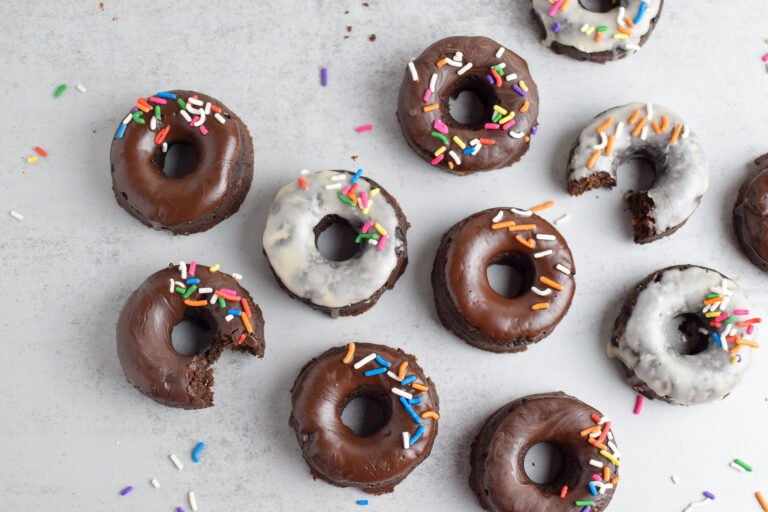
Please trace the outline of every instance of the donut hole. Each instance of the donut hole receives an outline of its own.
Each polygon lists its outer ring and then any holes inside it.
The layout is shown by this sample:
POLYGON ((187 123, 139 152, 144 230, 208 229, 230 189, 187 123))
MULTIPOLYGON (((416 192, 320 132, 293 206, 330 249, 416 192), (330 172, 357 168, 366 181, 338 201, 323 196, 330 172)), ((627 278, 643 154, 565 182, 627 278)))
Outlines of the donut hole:
POLYGON ((491 121, 494 112, 493 107, 498 101, 494 88, 485 77, 476 75, 469 75, 459 79, 452 87, 448 89, 441 101, 444 117, 448 125, 454 128, 461 128, 476 130, 484 128, 484 124, 491 121))
POLYGON ((535 272, 535 266, 530 256, 521 252, 504 252, 494 257, 490 260, 486 269, 486 277, 491 288, 501 296, 512 299, 524 295, 533 284, 535 272))
POLYGON ((351 430, 357 437, 369 437, 377 433, 390 421, 392 413, 392 404, 388 394, 384 389, 374 386, 363 386, 346 396, 339 407, 339 415, 343 424, 351 430))
POLYGON ((355 243, 357 232, 346 219, 336 215, 326 215, 314 228, 316 247, 322 256, 328 260, 333 261, 345 261, 350 259, 357 255, 360 249, 360 245, 355 243))
POLYGON ((559 494, 564 485, 572 486, 578 479, 579 471, 577 463, 571 453, 564 445, 554 442, 543 441, 530 446, 523 455, 523 469, 527 478, 545 492, 552 494, 559 494))
POLYGON ((656 178, 656 168, 651 155, 644 153, 640 153, 625 159, 620 162, 616 171, 617 181, 623 190, 642 191, 648 190, 653 184, 656 178))
POLYGON ((602 13, 608 12, 612 10, 621 6, 622 4, 621 2, 617 2, 613 0, 579 0, 579 4, 585 9, 591 12, 602 13))
POLYGON ((703 352, 709 347, 710 343, 709 330, 707 329, 706 322, 701 316, 694 313, 684 313, 673 318, 670 324, 670 329, 669 338, 671 346, 681 355, 695 355, 703 352))
POLYGON ((213 342, 213 338, 212 331, 208 323, 201 317, 194 315, 185 315, 184 319, 172 328, 171 338, 173 349, 178 353, 185 356, 190 356, 199 355, 208 352, 212 346, 213 342))
POLYGON ((160 170, 162 174, 171 179, 179 179, 183 178, 193 171, 197 165, 198 161, 198 156, 197 151, 193 145, 182 142, 174 142, 168 146, 168 149, 162 160, 160 170))

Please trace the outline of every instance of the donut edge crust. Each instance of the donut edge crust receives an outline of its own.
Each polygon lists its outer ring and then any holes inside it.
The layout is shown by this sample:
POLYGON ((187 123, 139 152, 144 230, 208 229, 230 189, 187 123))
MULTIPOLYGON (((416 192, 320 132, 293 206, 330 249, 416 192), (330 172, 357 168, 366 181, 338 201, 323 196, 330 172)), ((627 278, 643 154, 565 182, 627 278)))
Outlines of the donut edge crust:
POLYGON ((739 225, 741 217, 737 210, 743 203, 752 182, 762 173, 768 171, 768 153, 759 157, 754 160, 754 169, 745 177, 738 190, 736 199, 731 214, 732 226, 742 253, 748 258, 750 262, 762 271, 768 272, 768 261, 761 258, 755 252, 745 241, 743 230, 739 225))

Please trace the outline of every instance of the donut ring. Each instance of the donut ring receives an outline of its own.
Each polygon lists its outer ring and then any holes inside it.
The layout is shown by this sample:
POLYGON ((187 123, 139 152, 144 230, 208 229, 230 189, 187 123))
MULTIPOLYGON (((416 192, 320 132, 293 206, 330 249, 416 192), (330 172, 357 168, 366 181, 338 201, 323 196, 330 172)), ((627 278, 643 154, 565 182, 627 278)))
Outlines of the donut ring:
POLYGON ((521 57, 487 37, 451 37, 434 43, 416 59, 408 63, 399 93, 397 117, 406 141, 417 154, 434 166, 461 175, 509 166, 518 161, 529 148, 531 135, 536 133, 539 100, 537 87, 530 75, 527 64, 521 57), (474 91, 483 103, 483 111, 478 114, 478 121, 470 125, 459 123, 450 114, 449 98, 455 98, 463 91, 474 91))
POLYGON ((399 350, 380 345, 364 343, 350 345, 330 349, 308 363, 301 371, 292 388, 292 412, 289 423, 295 433, 304 457, 314 478, 319 478, 339 487, 354 486, 374 495, 389 492, 429 455, 438 429, 439 401, 432 381, 424 375, 415 358, 399 350), (341 414, 349 402, 357 397, 367 397, 379 403, 387 418, 384 425, 368 437, 359 437, 341 421, 341 414))
POLYGON ((764 271, 768 271, 768 153, 755 160, 755 171, 744 182, 740 188, 733 210, 733 227, 742 250, 753 264, 764 271))
POLYGON ((236 212, 250 188, 253 172, 253 153, 251 137, 245 124, 225 106, 210 96, 190 91, 175 90, 158 94, 147 99, 141 98, 119 126, 112 143, 110 158, 114 193, 118 204, 130 214, 144 224, 155 229, 168 230, 175 234, 189 234, 207 230, 236 212), (185 144, 193 147, 197 155, 197 164, 189 173, 178 179, 169 178, 163 172, 166 150, 174 144, 185 144))
POLYGON ((484 509, 494 512, 568 512, 584 509, 588 505, 591 511, 601 512, 609 505, 618 482, 618 468, 621 461, 611 429, 611 422, 594 408, 561 392, 554 392, 527 396, 503 406, 488 418, 472 444, 470 486, 484 509), (524 466, 525 456, 530 448, 541 442, 549 442, 559 448, 562 456, 562 468, 553 481, 545 484, 537 484, 527 476, 524 466), (595 460, 599 467, 590 462, 595 460))
POLYGON ((407 265, 407 251, 406 234, 409 225, 396 200, 376 182, 361 175, 362 169, 355 174, 345 171, 325 171, 304 174, 296 181, 283 187, 276 196, 271 206, 263 237, 263 249, 273 273, 281 286, 293 297, 332 317, 355 315, 361 314, 374 305, 386 289, 392 289, 407 265), (331 261, 318 251, 317 237, 332 222, 345 222, 359 234, 356 241, 359 249, 352 258, 344 261, 331 261))
POLYGON ((589 61, 602 63, 623 58, 640 50, 652 32, 661 14, 663 0, 619 0, 613 8, 606 12, 595 12, 584 8, 579 0, 559 0, 554 4, 548 0, 531 0, 534 17, 540 26, 543 43, 558 54, 563 54, 581 61, 589 61))
POLYGON ((575 267, 571 253, 565 241, 556 229, 542 218, 528 210, 494 208, 479 212, 454 225, 443 237, 435 259, 432 274, 433 293, 439 318, 445 327, 469 344, 481 349, 496 352, 518 352, 549 335, 568 310, 575 290, 575 267), (487 267, 495 263, 508 264, 518 269, 525 279, 521 294, 513 299, 498 294, 488 282, 487 267))
POLYGON ((182 262, 178 267, 172 265, 151 275, 127 300, 121 312, 116 328, 117 352, 127 380, 144 394, 164 405, 189 409, 205 408, 213 405, 213 370, 209 367, 219 358, 224 348, 263 357, 264 351, 264 322, 261 311, 249 294, 233 277, 205 266, 193 263, 188 266, 182 262), (203 323, 212 333, 212 345, 205 353, 189 356, 181 354, 174 349, 171 336, 174 326, 187 319, 203 323))
POLYGON ((724 398, 738 385, 751 364, 753 357, 753 330, 757 321, 754 309, 736 283, 714 270, 693 265, 683 265, 664 268, 653 273, 636 285, 627 298, 615 323, 608 354, 618 359, 624 367, 629 385, 639 393, 651 399, 658 398, 673 404, 690 405, 724 398), (690 316, 696 324, 688 336, 698 336, 701 329, 708 333, 705 339, 700 338, 701 352, 683 355, 671 345, 672 321, 679 316, 690 316), (705 318, 706 313, 726 313, 737 320, 729 323, 724 317, 705 318), (723 301, 704 304, 708 297, 723 301))
POLYGON ((698 138, 679 115, 667 108, 651 104, 633 103, 605 111, 596 117, 583 129, 571 150, 567 172, 569 194, 577 196, 593 188, 613 188, 616 184, 616 170, 621 163, 638 157, 648 159, 655 169, 655 179, 650 188, 644 191, 630 191, 626 196, 632 219, 635 243, 647 243, 672 234, 683 225, 696 209, 709 184, 709 174, 707 161, 698 138))

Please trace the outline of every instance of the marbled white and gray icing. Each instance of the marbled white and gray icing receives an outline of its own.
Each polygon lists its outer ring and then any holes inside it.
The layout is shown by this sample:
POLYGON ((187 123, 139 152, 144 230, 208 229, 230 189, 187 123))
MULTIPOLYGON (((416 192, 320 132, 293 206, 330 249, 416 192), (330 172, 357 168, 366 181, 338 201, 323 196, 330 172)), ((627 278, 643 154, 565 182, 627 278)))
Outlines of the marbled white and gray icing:
POLYGON ((618 49, 628 53, 633 53, 639 50, 642 43, 641 39, 653 28, 652 21, 659 14, 661 7, 661 0, 645 0, 646 6, 644 15, 633 28, 629 28, 624 20, 625 16, 633 20, 637 18, 642 0, 622 0, 616 8, 604 13, 589 11, 580 4, 578 0, 571 0, 565 11, 557 10, 554 16, 550 17, 549 13, 553 6, 548 0, 532 0, 532 7, 547 32, 543 43, 550 47, 554 41, 588 54, 611 51, 618 49), (601 41, 596 41, 593 32, 588 35, 581 30, 585 25, 592 27, 605 26, 609 29, 605 31, 601 41), (617 23, 632 32, 626 39, 614 39, 613 34, 618 34, 617 23), (553 28, 556 23, 560 24, 558 31, 554 32, 553 28))
MULTIPOLYGON (((385 285, 398 263, 398 255, 403 243, 398 233, 398 219, 395 209, 382 194, 372 196, 368 216, 358 207, 352 207, 339 200, 338 189, 326 189, 326 185, 339 184, 343 187, 350 183, 353 174, 342 171, 322 171, 303 175, 307 185, 306 191, 295 181, 283 187, 276 196, 271 206, 263 237, 263 247, 273 270, 285 287, 298 297, 327 308, 340 308, 364 301, 385 285), (314 229, 325 216, 335 215, 345 219, 358 233, 367 221, 377 222, 388 232, 388 238, 381 251, 363 239, 358 253, 347 261, 332 261, 325 258, 317 249, 314 229), (332 181, 333 176, 343 176, 344 180, 332 181)), ((370 192, 372 187, 366 178, 360 177, 358 191, 370 192)))
POLYGON ((654 184, 645 192, 653 201, 653 206, 647 215, 654 220, 653 227, 655 234, 660 234, 683 223, 696 209, 709 184, 709 167, 702 147, 697 136, 674 111, 662 106, 639 103, 632 103, 610 109, 595 117, 580 133, 568 167, 568 182, 576 182, 604 172, 615 181, 617 168, 623 161, 636 157, 647 157, 656 165, 654 184), (596 129, 604 124, 610 116, 614 121, 605 132, 606 136, 616 135, 613 150, 610 156, 603 150, 592 168, 588 169, 588 163, 596 149, 605 142, 596 129), (645 135, 632 136, 634 126, 627 124, 637 108, 640 112, 640 117, 649 116, 645 126, 645 135), (662 125, 662 116, 667 116, 669 125, 666 131, 657 134, 652 126, 652 122, 662 125), (675 144, 670 144, 672 133, 678 122, 683 127, 675 144))
MULTIPOLYGON (((742 359, 740 363, 731 364, 732 355, 714 342, 711 336, 708 348, 696 355, 682 355, 670 345, 669 336, 674 332, 673 319, 679 315, 690 313, 699 313, 702 309, 702 302, 712 287, 719 288, 726 286, 731 293, 727 311, 746 309, 754 314, 754 308, 736 283, 713 270, 697 266, 675 267, 664 270, 657 279, 650 280, 637 295, 635 304, 625 326, 624 335, 614 339, 609 354, 614 355, 636 374, 630 380, 630 385, 644 384, 658 395, 676 404, 689 405, 721 399, 737 386, 750 366, 756 350, 747 346, 738 352, 742 359)), ((708 326, 710 333, 714 329, 708 326)))

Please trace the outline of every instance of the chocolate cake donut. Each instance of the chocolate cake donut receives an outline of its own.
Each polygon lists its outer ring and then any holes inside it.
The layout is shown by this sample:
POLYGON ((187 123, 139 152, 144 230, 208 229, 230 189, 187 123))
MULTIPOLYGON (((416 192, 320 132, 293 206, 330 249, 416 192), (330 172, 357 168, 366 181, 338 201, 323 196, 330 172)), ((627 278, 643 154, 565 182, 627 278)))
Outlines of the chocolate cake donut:
POLYGON ((594 188, 613 188, 616 184, 616 170, 623 162, 636 158, 647 159, 654 168, 655 178, 648 190, 628 192, 627 197, 636 243, 648 243, 673 233, 683 225, 696 209, 709 184, 708 164, 698 138, 679 115, 667 108, 653 104, 634 103, 606 110, 594 118, 581 133, 571 149, 567 172, 569 194, 576 196, 594 188))
POLYGON ((616 320, 608 350, 609 356, 617 358, 623 365, 630 387, 651 400, 657 398, 673 404, 689 405, 722 399, 737 386, 752 363, 753 349, 759 346, 751 338, 760 319, 755 317, 755 310, 736 283, 714 270, 694 265, 679 265, 665 268, 654 272, 634 287, 626 299, 616 320), (687 342, 680 348, 676 347, 673 341, 679 335, 687 342), (676 327, 680 334, 675 334, 676 327))
POLYGON ((443 237, 435 259, 432 274, 433 293, 438 315, 444 326, 470 345, 493 352, 518 352, 549 335, 569 309, 575 289, 575 268, 571 253, 564 239, 554 227, 530 210, 511 208, 493 208, 476 213, 453 226, 443 237), (513 267, 523 276, 523 284, 516 297, 510 298, 500 295, 489 285, 486 268, 495 264, 505 264, 513 267))
POLYGON ((389 492, 429 455, 438 429, 438 396, 431 380, 425 376, 414 357, 400 350, 369 343, 351 343, 345 347, 332 348, 309 362, 301 371, 292 388, 292 412, 289 423, 295 433, 304 457, 314 478, 319 478, 339 487, 354 486, 374 495, 389 492), (351 401, 360 397, 371 399, 381 407, 385 421, 379 429, 365 437, 359 436, 341 421, 342 412, 351 401))
POLYGON ((127 380, 144 394, 164 405, 189 409, 205 408, 213 405, 213 371, 211 367, 225 348, 262 357, 264 352, 264 322, 261 311, 249 294, 234 277, 218 271, 219 265, 209 266, 182 262, 177 266, 172 265, 151 275, 143 284, 130 295, 121 312, 116 328, 117 352, 127 380), (190 320, 211 332, 212 345, 204 353, 193 355, 182 355, 174 349, 171 336, 173 328, 184 320, 190 320))
POLYGON ((740 188, 733 210, 733 227, 742 250, 753 263, 762 270, 768 271, 768 153, 755 160, 756 170, 744 182, 740 188))
POLYGON ((554 2, 547 0, 531 0, 534 17, 541 29, 543 43, 551 48, 556 54, 563 54, 581 61, 589 61, 601 63, 623 58, 638 51, 647 40, 659 19, 664 0, 602 0, 605 8, 603 12, 586 8, 580 0, 558 0, 554 2))
POLYGON ((155 229, 168 230, 175 234, 189 234, 208 230, 237 211, 250 188, 253 172, 253 151, 251 137, 245 124, 225 106, 210 96, 190 91, 174 90, 139 99, 119 126, 112 143, 110 157, 113 188, 118 205, 144 224, 155 229), (164 172, 167 152, 175 143, 191 147, 196 154, 197 164, 182 177, 169 177, 164 172))
POLYGON ((608 505, 619 481, 618 471, 621 457, 611 430, 611 422, 595 409, 580 401, 561 392, 554 392, 527 396, 505 405, 489 417, 472 444, 470 459, 471 463, 470 486, 484 509, 494 512, 570 512, 578 510, 593 512, 603 512, 608 505), (525 456, 530 448, 541 442, 553 443, 561 452, 562 468, 551 482, 539 484, 529 479, 524 467, 525 456))
POLYGON ((387 289, 391 289, 405 270, 407 263, 406 233, 409 225, 395 198, 373 180, 363 176, 361 169, 354 173, 343 171, 325 171, 301 174, 298 180, 283 187, 276 196, 271 206, 263 237, 263 249, 273 273, 281 286, 293 297, 332 317, 358 315, 372 307, 387 289), (343 223, 358 233, 356 237, 357 250, 351 258, 341 261, 330 260, 321 254, 317 245, 318 236, 333 223, 343 223))
POLYGON ((416 153, 434 166, 460 175, 506 167, 518 161, 529 148, 531 136, 536 133, 539 100, 537 87, 530 75, 527 64, 520 56, 486 37, 450 37, 434 43, 417 58, 409 62, 399 92, 397 117, 406 141, 416 153), (474 120, 469 124, 458 122, 451 114, 450 98, 456 98, 464 91, 472 91, 483 105, 480 111, 471 113, 474 120))

